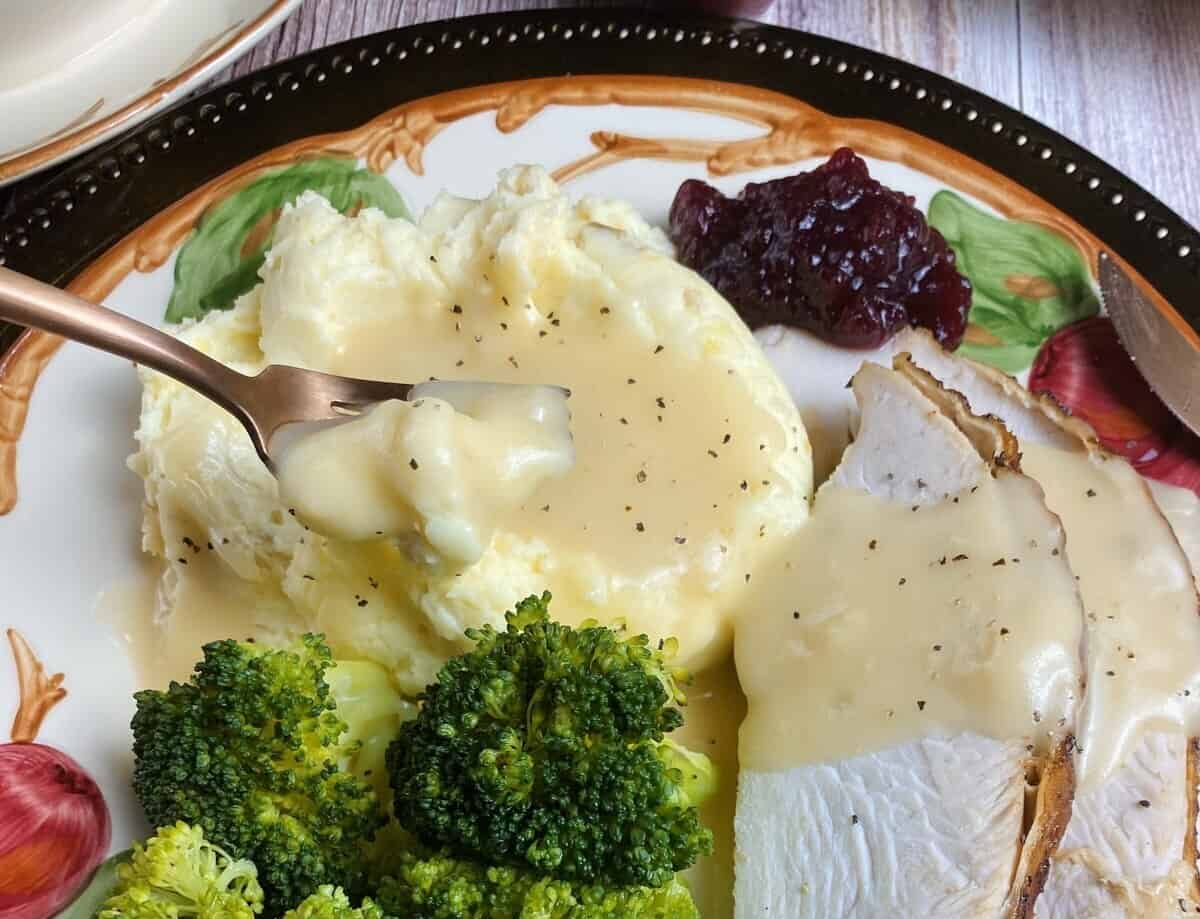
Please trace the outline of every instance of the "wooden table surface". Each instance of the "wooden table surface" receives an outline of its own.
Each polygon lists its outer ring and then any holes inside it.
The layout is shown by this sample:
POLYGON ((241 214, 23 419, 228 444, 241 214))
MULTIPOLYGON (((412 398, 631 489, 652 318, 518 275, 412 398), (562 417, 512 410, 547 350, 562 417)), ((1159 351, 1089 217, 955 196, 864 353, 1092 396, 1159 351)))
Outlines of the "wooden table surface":
MULTIPOLYGON (((1137 181, 1194 224, 1200 225, 1200 167, 1196 166, 1200 124, 1200 0, 808 0, 777 0, 756 19, 811 31, 884 52, 941 73, 1021 109, 1088 148, 1137 181)), ((308 0, 278 29, 225 76, 238 75, 280 59, 345 38, 407 24, 484 12, 557 6, 613 6, 612 2, 565 3, 552 0, 308 0)))

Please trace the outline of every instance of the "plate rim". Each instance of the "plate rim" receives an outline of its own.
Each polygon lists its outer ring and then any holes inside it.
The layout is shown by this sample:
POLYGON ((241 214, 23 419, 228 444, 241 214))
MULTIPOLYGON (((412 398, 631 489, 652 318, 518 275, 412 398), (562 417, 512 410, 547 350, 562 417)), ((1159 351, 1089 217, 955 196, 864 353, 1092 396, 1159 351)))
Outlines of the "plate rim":
MULTIPOLYGON (((1200 232, 1126 175, 1069 139, 999 101, 955 81, 890 56, 803 31, 731 18, 633 9, 570 9, 495 13, 411 25, 362 36, 286 59, 181 102, 119 135, 53 175, 18 186, 7 216, 0 223, 0 264, 62 286, 126 234, 201 185, 257 155, 300 138, 347 130, 399 105, 439 92, 512 80, 575 74, 667 75, 722 80, 791 95, 836 117, 868 119, 907 129, 957 151, 1014 181, 1094 234, 1109 248, 1125 258, 1193 330, 1200 330, 1200 303, 1189 298, 1200 278, 1200 232), (396 91, 333 112, 331 92, 354 87, 372 74, 397 83, 396 91), (441 52, 433 84, 427 70, 401 85, 392 65, 441 52), (248 145, 244 120, 233 117, 253 109, 261 120, 248 145), (79 217, 99 212, 101 232, 79 232, 79 217), (206 156, 181 163, 179 149, 204 142, 206 156), (638 43, 656 43, 653 55, 639 55, 638 43), (503 58, 509 48, 520 53, 517 65, 503 58)), ((20 330, 0 323, 0 356, 12 346, 20 330)))
POLYGON ((194 62, 167 80, 155 84, 111 114, 96 121, 89 121, 65 133, 56 133, 34 146, 0 158, 0 188, 85 151, 125 130, 134 128, 142 121, 172 104, 193 85, 203 81, 244 55, 300 4, 303 0, 274 0, 257 17, 234 31, 194 62))

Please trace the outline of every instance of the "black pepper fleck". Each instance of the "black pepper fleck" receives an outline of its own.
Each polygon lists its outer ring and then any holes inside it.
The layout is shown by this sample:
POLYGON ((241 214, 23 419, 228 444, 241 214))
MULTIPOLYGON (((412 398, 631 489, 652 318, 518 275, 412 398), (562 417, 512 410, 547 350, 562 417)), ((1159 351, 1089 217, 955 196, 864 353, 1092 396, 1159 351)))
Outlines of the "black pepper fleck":
POLYGON ((411 469, 415 471, 415 470, 419 469, 419 464, 415 458, 410 458, 409 465, 411 469))
POLYGON ((1086 492, 1086 496, 1090 498, 1096 496, 1096 492, 1093 488, 1088 488, 1086 492))
POLYGON ((926 705, 926 700, 920 699, 916 703, 919 711, 923 711, 926 705))
POLYGON ((645 528, 644 523, 639 520, 635 525, 635 529, 639 532, 644 532, 645 528))

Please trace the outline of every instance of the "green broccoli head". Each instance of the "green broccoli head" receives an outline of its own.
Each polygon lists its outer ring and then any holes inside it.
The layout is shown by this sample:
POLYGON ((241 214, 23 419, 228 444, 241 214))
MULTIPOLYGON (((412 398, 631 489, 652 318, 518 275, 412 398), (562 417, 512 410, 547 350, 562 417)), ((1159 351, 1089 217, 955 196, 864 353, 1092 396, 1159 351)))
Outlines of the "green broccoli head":
POLYGON ((675 878, 662 887, 607 887, 603 885, 577 885, 567 881, 538 876, 525 869, 512 867, 487 867, 442 854, 423 855, 406 851, 399 856, 394 876, 381 881, 377 899, 388 914, 413 919, 699 919, 699 913, 687 888, 675 878))
POLYGON ((201 827, 210 839, 230 852, 254 862, 267 895, 268 915, 278 915, 322 884, 336 884, 358 894, 364 880, 364 852, 387 819, 372 781, 380 778, 356 773, 364 749, 358 737, 382 729, 384 709, 395 713, 387 734, 394 738, 402 707, 399 697, 368 679, 364 692, 357 691, 365 676, 354 669, 375 666, 360 663, 335 667, 322 636, 307 635, 291 648, 279 650, 229 639, 208 644, 188 683, 172 683, 167 690, 137 692, 133 724, 135 758, 134 789, 153 826, 182 821, 201 827), (338 696, 348 699, 345 709, 371 723, 351 728, 344 719, 338 696))
POLYGON ((323 885, 298 906, 285 914, 283 919, 387 919, 381 909, 369 899, 364 900, 361 907, 355 908, 343 890, 329 885, 323 885))
POLYGON ((118 868, 118 884, 98 913, 96 919, 169 919, 180 915, 198 919, 251 919, 263 910, 263 892, 258 882, 255 865, 248 861, 235 859, 206 839, 201 829, 181 822, 162 828, 144 844, 135 845, 129 861, 118 868))
POLYGON ((397 819, 424 843, 491 864, 525 866, 537 874, 580 883, 662 886, 712 848, 712 834, 700 824, 693 792, 705 788, 693 775, 715 775, 707 758, 664 745, 664 735, 682 724, 677 676, 669 664, 671 647, 653 648, 645 635, 626 638, 614 630, 587 622, 577 629, 549 621, 549 593, 526 599, 508 614, 504 633, 487 627, 467 633, 478 644, 473 651, 449 661, 425 692, 420 715, 403 726, 387 757, 397 819))

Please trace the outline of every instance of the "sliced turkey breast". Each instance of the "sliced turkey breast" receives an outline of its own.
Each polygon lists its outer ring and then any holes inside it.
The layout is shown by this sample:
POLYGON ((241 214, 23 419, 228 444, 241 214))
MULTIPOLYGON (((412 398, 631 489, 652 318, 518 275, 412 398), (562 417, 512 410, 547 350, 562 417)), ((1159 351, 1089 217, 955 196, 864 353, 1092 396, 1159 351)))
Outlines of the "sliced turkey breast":
POLYGON ((1046 919, 1110 919, 1174 915, 1187 908, 1197 894, 1195 747, 1196 703, 1200 698, 1200 622, 1195 585, 1187 557, 1143 480, 1125 460, 1103 451, 1090 428, 1002 373, 948 353, 927 335, 911 332, 899 337, 896 366, 935 402, 947 407, 958 399, 933 382, 917 365, 963 396, 973 412, 998 417, 1019 439, 1022 469, 1043 485, 1048 506, 1063 519, 1070 562, 1078 578, 1087 617, 1086 688, 1077 729, 1077 786, 1073 815, 1055 857, 1035 914, 1046 919))
POLYGON ((736 630, 736 663, 750 709, 741 731, 735 897, 737 919, 823 917, 1029 917, 1069 815, 1073 790, 1072 735, 1082 662, 1082 609, 1057 518, 1046 509, 1040 487, 1019 472, 1013 438, 996 421, 978 420, 969 436, 908 379, 876 364, 864 364, 851 382, 860 417, 856 438, 817 495, 809 525, 759 579, 736 630))

